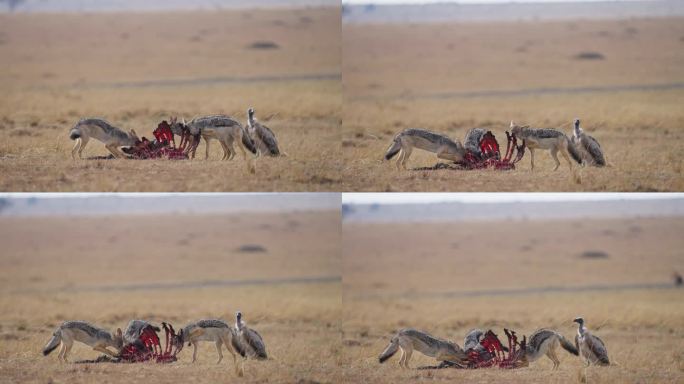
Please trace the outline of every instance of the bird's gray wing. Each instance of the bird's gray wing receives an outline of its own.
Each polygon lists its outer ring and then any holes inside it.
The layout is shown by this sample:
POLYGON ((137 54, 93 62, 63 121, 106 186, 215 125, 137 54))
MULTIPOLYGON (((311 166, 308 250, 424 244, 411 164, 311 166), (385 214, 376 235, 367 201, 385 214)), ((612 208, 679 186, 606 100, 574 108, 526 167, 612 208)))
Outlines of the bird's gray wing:
POLYGON ((585 336, 586 343, 588 348, 597 359, 603 364, 608 365, 609 361, 606 348, 604 344, 601 339, 593 335, 590 334, 585 336))
POLYGON ((257 358, 262 359, 267 359, 266 348, 262 338, 259 333, 254 330, 248 328, 243 330, 243 340, 252 348, 255 353, 257 358))
POLYGON ((262 141, 266 146, 268 148, 269 154, 274 155, 279 155, 279 150, 277 140, 274 133, 271 129, 264 125, 258 124, 256 127, 256 134, 262 141))
POLYGON ((585 136, 585 139, 583 143, 584 147, 591 156, 595 162, 599 165, 605 165, 605 161, 600 146, 596 140, 589 136, 585 136))
POLYGON ((246 357, 246 350, 244 346, 240 340, 240 338, 236 332, 231 332, 231 344, 235 351, 239 353, 242 357, 246 357))
POLYGON ((594 143, 596 143, 594 144, 600 148, 600 144, 594 137, 587 135, 585 135, 588 140, 594 143))

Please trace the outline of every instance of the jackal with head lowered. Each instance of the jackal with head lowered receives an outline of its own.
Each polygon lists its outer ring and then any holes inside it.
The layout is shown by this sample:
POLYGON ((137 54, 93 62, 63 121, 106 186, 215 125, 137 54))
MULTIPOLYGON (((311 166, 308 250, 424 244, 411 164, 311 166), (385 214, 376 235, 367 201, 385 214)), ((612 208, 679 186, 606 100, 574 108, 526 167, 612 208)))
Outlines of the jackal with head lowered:
POLYGON ((136 132, 132 129, 127 132, 115 127, 105 120, 98 118, 86 118, 78 121, 69 131, 69 138, 76 142, 72 150, 72 158, 75 159, 76 153, 81 159, 83 150, 91 138, 93 138, 104 143, 106 148, 117 158, 128 158, 120 149, 120 147, 134 146, 140 140, 136 132))
POLYGON ((462 144, 444 135, 429 131, 424 129, 410 128, 401 132, 394 137, 393 141, 385 155, 385 159, 389 160, 399 153, 399 157, 396 162, 396 166, 398 170, 402 168, 406 169, 406 164, 412 152, 413 148, 416 148, 436 153, 438 158, 458 162, 463 161, 466 151, 462 144))
POLYGON ((553 369, 558 369, 560 362, 556 354, 556 350, 559 345, 568 352, 573 355, 578 356, 579 354, 578 349, 568 340, 561 334, 555 330, 541 328, 529 336, 526 346, 525 353, 528 362, 533 362, 545 354, 553 363, 553 369))
POLYGON ((105 330, 94 326, 84 321, 66 321, 57 328, 43 350, 45 357, 60 345, 61 345, 60 351, 58 357, 60 361, 67 362, 67 357, 70 352, 74 342, 77 341, 85 344, 91 346, 94 350, 105 353, 113 357, 117 356, 123 346, 123 341, 122 332, 119 327, 114 335, 105 330), (112 347, 116 349, 116 353, 110 351, 107 347, 112 347))
POLYGON ((222 320, 216 319, 203 319, 191 323, 185 326, 180 332, 176 342, 181 344, 187 342, 193 346, 193 351, 192 362, 196 362, 198 347, 198 342, 203 341, 214 342, 218 355, 217 364, 221 362, 223 358, 222 349, 225 345, 226 350, 232 355, 235 365, 235 371, 238 376, 243 376, 244 370, 242 362, 238 360, 237 353, 244 357, 246 353, 240 344, 235 330, 229 324, 222 320))
POLYGON ((464 351, 455 343, 445 340, 437 338, 425 332, 413 329, 402 329, 392 338, 389 344, 379 356, 379 362, 382 363, 394 355, 399 350, 401 350, 401 356, 399 362, 399 366, 403 368, 409 368, 409 362, 414 350, 419 352, 427 356, 433 357, 440 361, 447 361, 459 364, 467 364, 468 357, 464 351))

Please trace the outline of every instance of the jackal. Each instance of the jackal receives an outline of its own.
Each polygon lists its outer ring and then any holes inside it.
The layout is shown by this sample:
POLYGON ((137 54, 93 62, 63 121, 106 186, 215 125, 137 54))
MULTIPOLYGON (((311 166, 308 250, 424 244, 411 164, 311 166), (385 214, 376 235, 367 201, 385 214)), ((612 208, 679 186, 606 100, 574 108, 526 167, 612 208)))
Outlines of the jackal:
POLYGON ((69 138, 76 141, 75 145, 72 150, 72 158, 75 159, 75 154, 78 153, 79 158, 82 158, 82 152, 91 137, 104 143, 106 148, 117 158, 128 158, 120 149, 121 146, 134 146, 139 139, 136 133, 132 128, 128 133, 120 129, 113 126, 105 120, 97 118, 85 118, 76 123, 69 131, 69 138))
MULTIPOLYGON (((255 165, 252 160, 248 160, 246 149, 253 154, 257 155, 257 150, 254 143, 240 123, 236 120, 229 116, 223 115, 212 115, 195 118, 187 123, 183 120, 179 123, 176 119, 172 120, 171 128, 174 133, 180 132, 183 126, 188 127, 190 134, 194 137, 200 135, 205 140, 206 146, 206 150, 205 159, 208 159, 210 138, 218 140, 222 147, 224 154, 221 160, 230 160, 234 157, 235 151, 233 146, 235 142, 243 154, 243 156, 248 162, 248 169, 254 173, 255 165)), ((194 149, 190 157, 194 158, 195 154, 194 149)))
POLYGON ((580 126, 580 119, 574 119, 574 128, 572 142, 580 155, 583 165, 587 165, 599 167, 602 167, 606 165, 606 161, 600 145, 595 138, 585 133, 580 126))
POLYGON ((410 128, 403 131, 396 135, 385 155, 385 159, 389 160, 398 153, 401 152, 396 164, 398 170, 402 167, 406 170, 406 164, 411 154, 414 147, 420 149, 436 153, 438 158, 458 162, 463 161, 466 151, 461 143, 453 140, 446 136, 426 130, 410 128))
POLYGON ((539 329, 532 334, 528 339, 526 346, 525 354, 528 362, 533 362, 545 354, 553 363, 553 369, 558 369, 560 362, 555 351, 559 344, 564 349, 571 354, 578 356, 579 353, 576 347, 562 335, 555 330, 547 329, 539 329))
POLYGON ((560 166, 560 162, 557 157, 558 151, 566 159, 571 170, 573 169, 570 157, 578 163, 581 163, 581 158, 575 147, 571 144, 570 140, 564 133, 554 129, 549 128, 543 129, 534 129, 527 126, 518 126, 511 120, 510 127, 511 131, 516 137, 525 141, 525 145, 530 151, 531 167, 534 171, 534 149, 549 150, 556 164, 554 171, 560 166))
POLYGON ((114 336, 105 330, 96 327, 84 321, 66 321, 57 328, 43 350, 43 354, 45 357, 61 344, 60 351, 58 357, 59 361, 67 362, 67 356, 70 352, 74 341, 81 342, 92 347, 94 350, 105 353, 113 357, 117 356, 123 346, 122 330, 118 327, 114 336), (116 353, 110 351, 106 347, 112 347, 118 350, 116 353))
POLYGON ((379 362, 382 363, 391 357, 400 349, 402 353, 399 362, 399 366, 405 368, 409 368, 409 362, 414 350, 422 353, 427 356, 433 357, 440 361, 447 361, 459 364, 466 364, 468 358, 465 352, 455 343, 450 342, 446 340, 436 338, 427 333, 413 329, 401 329, 391 340, 389 344, 379 357, 379 362))
POLYGON ((215 343, 216 349, 219 357, 216 363, 220 363, 223 359, 222 346, 225 346, 226 350, 232 354, 234 360, 236 373, 241 377, 244 373, 242 364, 238 360, 236 354, 239 354, 245 358, 245 351, 241 348, 237 339, 236 331, 228 324, 222 320, 214 319, 204 319, 186 325, 180 332, 176 342, 181 344, 187 342, 193 346, 193 351, 192 362, 195 363, 197 356, 197 343, 201 341, 210 341, 215 343))

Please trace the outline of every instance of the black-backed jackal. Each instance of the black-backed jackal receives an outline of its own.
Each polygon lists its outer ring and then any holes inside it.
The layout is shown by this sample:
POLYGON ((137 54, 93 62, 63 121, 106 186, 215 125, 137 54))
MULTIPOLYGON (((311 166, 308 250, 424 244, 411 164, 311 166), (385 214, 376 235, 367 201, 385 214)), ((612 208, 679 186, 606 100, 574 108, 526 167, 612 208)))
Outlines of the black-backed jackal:
POLYGON ((458 162, 463 161, 466 151, 461 143, 453 140, 446 136, 423 129, 410 128, 403 131, 396 135, 385 155, 385 159, 389 160, 400 152, 401 152, 396 162, 397 169, 406 168, 406 164, 414 148, 416 148, 436 153, 438 158, 458 162))
POLYGON ((96 118, 85 118, 76 123, 69 131, 69 138, 77 142, 72 150, 72 158, 75 158, 76 152, 79 158, 82 158, 82 152, 91 137, 104 143, 106 148, 117 158, 128 158, 120 149, 120 147, 135 145, 139 140, 135 131, 131 129, 129 132, 125 132, 102 119, 96 118))
POLYGON ((559 345, 569 353, 575 355, 579 355, 577 348, 561 334, 554 330, 548 329, 539 329, 529 336, 526 346, 525 354, 528 362, 533 362, 545 354, 553 363, 553 369, 558 369, 560 362, 556 354, 556 350, 559 345))
POLYGON ((57 328, 43 350, 45 357, 61 344, 60 351, 58 357, 59 361, 67 362, 67 357, 70 352, 73 345, 74 341, 80 342, 90 346, 95 350, 114 357, 117 356, 123 346, 123 341, 122 332, 119 327, 114 335, 105 330, 94 326, 84 321, 66 321, 57 328), (116 349, 116 353, 110 351, 107 347, 112 347, 116 349))
POLYGON ((402 329, 392 338, 389 344, 379 357, 379 362, 382 363, 394 355, 400 349, 402 353, 399 362, 399 366, 403 368, 409 368, 409 363, 414 350, 419 352, 427 356, 433 357, 440 361, 447 361, 459 364, 466 364, 468 358, 466 354, 457 344, 441 339, 436 338, 427 333, 413 329, 402 329))
POLYGON ((570 169, 573 170, 571 158, 577 163, 581 163, 581 159, 579 154, 566 135, 562 132, 555 129, 548 128, 542 129, 535 129, 528 126, 517 126, 512 120, 510 124, 511 133, 515 135, 518 139, 524 140, 526 147, 530 150, 531 165, 531 169, 534 170, 534 153, 535 149, 548 150, 553 158, 556 164, 554 171, 561 165, 557 155, 559 151, 566 160, 570 169))
POLYGON ((214 342, 217 350, 218 356, 217 364, 223 360, 222 347, 225 346, 226 350, 232 354, 234 362, 236 374, 243 377, 244 371, 242 362, 238 360, 237 353, 245 357, 245 352, 241 347, 237 338, 236 331, 227 323, 221 320, 215 319, 204 319, 189 324, 182 329, 176 342, 181 344, 187 342, 193 346, 193 351, 192 362, 196 362, 198 346, 197 343, 203 341, 214 342))

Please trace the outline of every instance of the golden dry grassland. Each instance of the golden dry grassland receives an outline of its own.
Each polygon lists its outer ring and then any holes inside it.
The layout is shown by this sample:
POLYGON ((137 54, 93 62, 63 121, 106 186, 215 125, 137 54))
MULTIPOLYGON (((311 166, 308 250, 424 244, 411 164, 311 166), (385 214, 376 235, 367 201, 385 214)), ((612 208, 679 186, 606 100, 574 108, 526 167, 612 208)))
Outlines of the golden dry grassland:
MULTIPOLYGON (((216 365, 216 348, 210 343, 199 344, 198 362, 191 364, 192 348, 186 346, 174 364, 59 364, 55 353, 43 358, 41 350, 56 327, 64 320, 84 319, 111 330, 125 326, 130 319, 141 318, 157 323, 165 320, 178 327, 201 318, 220 318, 233 322, 235 310, 241 310, 249 324, 263 335, 270 358, 265 362, 247 361, 244 382, 305 383, 335 381, 336 361, 341 349, 339 329, 341 286, 334 276, 339 276, 339 213, 267 214, 232 216, 130 216, 101 219, 96 218, 2 219, 0 225, 4 250, 1 257, 0 304, 3 310, 0 320, 0 382, 75 383, 136 381, 173 382, 228 382, 237 380, 230 355, 225 353, 223 363, 216 365), (246 253, 236 250, 245 243, 264 246, 266 252, 246 253), (283 279, 299 279, 307 277, 332 277, 329 281, 277 283, 283 279), (223 285, 215 282, 251 281, 247 284, 223 285)), ((71 361, 96 358, 100 354, 77 342, 72 350, 71 361)))
MULTIPOLYGON (((339 129, 341 113, 340 58, 340 8, 299 9, 177 12, 129 14, 28 14, 0 15, 0 55, 4 69, 0 74, 0 131, 5 138, 0 145, 0 191, 299 191, 339 190, 339 129), (273 116, 266 124, 275 131, 282 149, 289 157, 259 159, 256 175, 250 175, 240 153, 232 162, 221 162, 222 151, 217 142, 213 142, 209 161, 204 161, 204 144, 200 144, 196 161, 132 161, 110 160, 72 161, 68 130, 82 117, 102 117, 119 127, 149 137, 160 121, 173 115, 190 119, 197 116, 220 113, 228 114, 244 122, 249 106, 254 106, 261 120, 273 116), (276 43, 276 49, 255 49, 251 45, 261 43, 276 43)), ((108 151, 97 141, 89 143, 84 154, 88 156, 108 155, 108 151)))
MULTIPOLYGON (((398 383, 431 382, 484 383, 492 382, 541 383, 585 382, 590 383, 671 383, 684 381, 683 290, 667 286, 674 271, 682 271, 684 264, 677 250, 682 246, 681 232, 684 224, 681 219, 633 219, 628 220, 485 222, 478 223, 344 224, 343 281, 344 298, 342 375, 350 382, 398 383), (404 327, 414 327, 463 345, 463 337, 472 328, 491 328, 502 337, 505 326, 527 336, 540 327, 554 328, 572 340, 577 326, 571 321, 579 314, 586 319, 588 327, 605 341, 613 366, 586 368, 580 359, 559 348, 560 368, 553 372, 551 360, 543 357, 526 368, 514 370, 485 369, 468 371, 451 369, 437 370, 399 370, 397 355, 381 365, 376 360, 395 332, 404 327), (584 251, 604 251, 609 257, 601 259, 587 259, 580 256, 584 251), (624 289, 621 285, 662 284, 659 289, 624 289), (614 289, 585 289, 591 286, 606 286, 614 289), (552 290, 547 287, 565 287, 568 291, 552 290)), ((414 352, 411 367, 437 364, 433 359, 414 352)))
MULTIPOLYGON (((343 82, 344 104, 342 137, 343 190, 380 191, 679 191, 684 189, 682 153, 684 133, 683 90, 684 26, 680 18, 608 21, 563 21, 408 24, 343 24, 343 82), (505 133, 511 120, 536 127, 557 127, 570 134, 574 117, 582 119, 584 130, 598 139, 612 167, 581 169, 582 183, 577 185, 569 175, 566 162, 557 172, 552 172, 554 164, 550 154, 537 151, 535 172, 530 171, 529 152, 513 172, 471 171, 430 171, 396 172, 393 162, 383 161, 383 157, 395 134, 408 127, 420 127, 439 132, 462 141, 470 127, 487 127, 505 147, 505 133), (582 60, 575 56, 593 52, 604 56, 603 60, 582 60)), ((423 151, 413 151, 408 167, 432 166, 438 161, 434 155, 423 151)))

